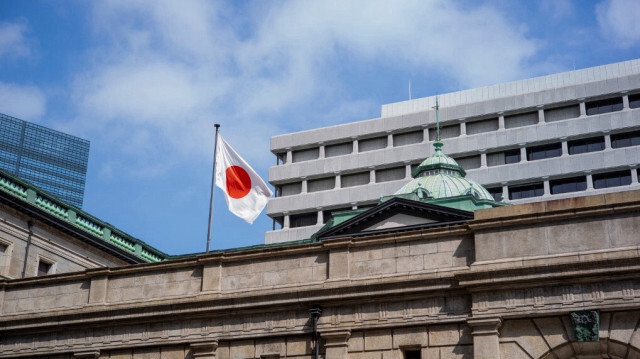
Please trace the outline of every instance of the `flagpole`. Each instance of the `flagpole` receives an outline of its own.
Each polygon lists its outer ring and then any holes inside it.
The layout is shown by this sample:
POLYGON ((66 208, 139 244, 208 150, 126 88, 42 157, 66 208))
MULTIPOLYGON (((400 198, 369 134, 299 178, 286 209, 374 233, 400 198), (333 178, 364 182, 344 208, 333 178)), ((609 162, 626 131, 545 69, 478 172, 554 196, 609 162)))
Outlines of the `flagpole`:
POLYGON ((213 208, 214 190, 215 183, 216 161, 218 136, 220 124, 214 124, 215 130, 214 150, 213 159, 213 164, 211 184, 210 201, 208 223, 207 237, 206 248, 206 253, 209 253, 210 242, 211 236, 211 229, 213 208))

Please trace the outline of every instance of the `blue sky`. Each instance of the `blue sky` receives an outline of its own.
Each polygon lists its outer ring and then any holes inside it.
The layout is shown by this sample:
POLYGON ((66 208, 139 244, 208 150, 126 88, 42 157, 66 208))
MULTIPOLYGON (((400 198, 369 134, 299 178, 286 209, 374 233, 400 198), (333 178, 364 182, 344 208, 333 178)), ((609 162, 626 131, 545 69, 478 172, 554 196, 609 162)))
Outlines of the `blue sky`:
MULTIPOLYGON (((203 251, 205 247, 213 141, 213 122, 221 123, 221 135, 265 178, 276 161, 268 149, 271 135, 379 117, 381 104, 407 100, 409 80, 414 98, 638 58, 640 54, 640 0, 445 1, 340 1, 318 0, 296 1, 72 1, 4 0, 0 2, 0 112, 91 140, 91 149, 83 209, 167 253, 178 254, 203 251)), ((219 249, 264 243, 264 231, 271 229, 271 220, 263 213, 252 226, 228 213, 222 193, 216 188, 212 248, 219 249)))

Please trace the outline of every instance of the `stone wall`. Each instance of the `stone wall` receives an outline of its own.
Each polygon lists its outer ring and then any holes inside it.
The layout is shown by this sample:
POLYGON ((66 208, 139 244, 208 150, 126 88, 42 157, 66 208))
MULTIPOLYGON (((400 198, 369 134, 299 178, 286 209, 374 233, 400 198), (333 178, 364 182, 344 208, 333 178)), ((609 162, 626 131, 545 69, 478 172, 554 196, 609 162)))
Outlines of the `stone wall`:
POLYGON ((0 358, 40 357, 77 358, 312 358, 315 346, 311 308, 322 309, 317 324, 320 358, 401 359, 406 350, 420 351, 422 358, 488 359, 535 358, 554 359, 585 358, 640 358, 640 333, 640 237, 636 236, 640 214, 640 192, 630 192, 620 197, 611 196, 483 210, 468 224, 372 235, 332 238, 319 242, 215 253, 159 263, 95 269, 37 278, 0 281, 0 358), (598 341, 580 343, 569 320, 571 313, 592 309, 599 312, 600 328, 598 341), (488 249, 493 244, 516 247, 488 249), (607 228, 606 239, 597 228, 607 228), (534 243, 546 249, 536 253, 534 243), (570 241, 579 241, 571 252, 570 241), (540 233, 556 233, 545 237, 540 233))
POLYGON ((89 268, 121 266, 127 264, 125 261, 87 244, 45 223, 33 219, 0 203, 0 245, 6 247, 4 254, 0 256, 0 278, 21 278, 23 269, 26 277, 32 277, 37 275, 39 261, 43 260, 52 265, 51 273, 62 273, 82 271, 89 268), (30 229, 32 233, 29 237, 29 220, 34 224, 30 229), (31 240, 27 257, 27 241, 31 240))

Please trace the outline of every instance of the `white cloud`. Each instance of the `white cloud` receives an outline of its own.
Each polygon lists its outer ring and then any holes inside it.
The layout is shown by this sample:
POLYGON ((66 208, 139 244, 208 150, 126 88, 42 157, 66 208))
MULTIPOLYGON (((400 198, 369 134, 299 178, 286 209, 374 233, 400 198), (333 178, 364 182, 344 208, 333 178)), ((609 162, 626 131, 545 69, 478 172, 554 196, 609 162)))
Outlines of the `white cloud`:
POLYGON ((614 46, 624 48, 640 45, 640 1, 634 0, 604 0, 596 6, 596 13, 601 32, 614 46))
POLYGON ((5 58, 18 58, 31 56, 33 52, 32 47, 32 43, 27 35, 29 30, 29 28, 26 22, 22 20, 18 20, 13 22, 0 22, 0 59, 5 58))
POLYGON ((13 84, 0 82, 0 108, 4 114, 10 115, 21 119, 33 121, 44 115, 46 107, 46 99, 44 94, 35 86, 13 84))
POLYGON ((496 9, 485 6, 460 7, 449 1, 317 1, 258 2, 232 9, 227 4, 195 1, 107 1, 94 3, 94 36, 105 44, 95 48, 89 69, 76 78, 74 91, 81 127, 92 132, 109 128, 110 139, 124 155, 137 156, 136 169, 144 168, 144 157, 155 174, 157 157, 168 163, 196 154, 211 156, 212 122, 222 122, 224 134, 249 161, 274 162, 266 150, 270 135, 298 128, 299 121, 313 121, 314 127, 336 123, 336 109, 351 109, 371 107, 371 99, 354 96, 340 97, 355 86, 343 79, 343 61, 349 61, 353 67, 365 66, 424 73, 440 72, 465 88, 521 78, 526 75, 527 62, 538 50, 537 42, 529 38, 520 25, 511 23, 496 9))

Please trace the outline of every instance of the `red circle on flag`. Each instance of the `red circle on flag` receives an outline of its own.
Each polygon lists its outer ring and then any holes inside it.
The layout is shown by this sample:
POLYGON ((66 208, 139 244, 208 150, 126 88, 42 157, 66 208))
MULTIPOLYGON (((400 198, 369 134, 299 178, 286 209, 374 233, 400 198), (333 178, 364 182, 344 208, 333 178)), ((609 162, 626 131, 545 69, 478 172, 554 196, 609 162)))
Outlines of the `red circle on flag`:
POLYGON ((251 180, 249 175, 246 170, 239 166, 230 166, 225 170, 226 178, 226 182, 227 194, 234 199, 238 199, 243 197, 247 195, 251 188, 251 180))

